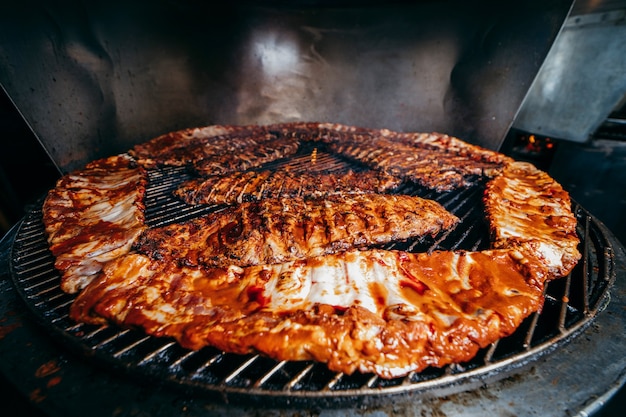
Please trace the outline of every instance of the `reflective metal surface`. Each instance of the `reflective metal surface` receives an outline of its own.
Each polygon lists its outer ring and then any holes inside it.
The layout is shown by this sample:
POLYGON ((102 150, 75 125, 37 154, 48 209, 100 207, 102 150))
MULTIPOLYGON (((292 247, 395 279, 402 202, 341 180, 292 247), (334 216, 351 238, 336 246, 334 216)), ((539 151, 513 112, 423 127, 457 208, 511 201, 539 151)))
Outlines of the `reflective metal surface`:
POLYGON ((527 96, 514 123, 516 128, 550 137, 578 142, 587 142, 592 134, 626 95, 626 0, 600 1, 585 0, 578 2, 588 5, 584 14, 571 15, 566 22, 527 96))
POLYGON ((0 82, 62 173, 77 168, 94 159, 125 151, 132 145, 169 131, 211 124, 245 124, 296 121, 324 121, 404 131, 441 131, 493 149, 498 149, 570 8, 571 0, 536 0, 511 3, 491 0, 467 1, 326 2, 236 1, 223 5, 197 1, 130 1, 56 2, 23 1, 4 6, 0 17, 0 82))

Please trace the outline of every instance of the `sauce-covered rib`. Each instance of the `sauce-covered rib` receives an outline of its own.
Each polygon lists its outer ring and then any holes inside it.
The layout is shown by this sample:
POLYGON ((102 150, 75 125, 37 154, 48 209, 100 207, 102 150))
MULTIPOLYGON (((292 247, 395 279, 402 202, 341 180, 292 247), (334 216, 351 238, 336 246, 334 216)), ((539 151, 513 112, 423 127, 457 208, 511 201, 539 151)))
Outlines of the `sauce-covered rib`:
POLYGON ((436 234, 457 224, 458 218, 433 201, 407 195, 359 194, 339 198, 315 199, 311 200, 299 198, 269 199, 241 204, 182 223, 146 230, 138 240, 135 249, 156 259, 165 259, 188 266, 223 266, 234 264, 241 266, 278 263, 356 248, 436 234))
POLYGON ((143 199, 147 181, 147 176, 143 168, 136 165, 133 159, 126 155, 118 155, 89 163, 85 168, 66 175, 57 181, 56 187, 48 193, 43 205, 43 220, 50 249, 55 257, 55 266, 61 273, 61 289, 69 293, 76 293, 87 285, 102 268, 105 263, 128 252, 133 242, 145 228, 143 199))
POLYGON ((539 261, 545 272, 545 276, 551 279, 560 277, 569 273, 582 257, 577 247, 580 242, 576 231, 577 219, 571 209, 571 198, 559 183, 530 163, 522 162, 515 162, 508 165, 501 174, 487 184, 483 198, 487 217, 489 222, 493 247, 514 250, 518 247, 521 251, 531 254, 539 261))
POLYGON ((102 275, 80 294, 71 308, 71 317, 76 320, 97 323, 110 321, 127 326, 142 326, 150 335, 174 337, 184 347, 196 349, 209 345, 225 351, 243 354, 260 352, 278 360, 315 360, 326 363, 330 369, 350 374, 356 371, 373 372, 384 378, 396 377, 431 366, 438 367, 471 359, 479 349, 514 331, 528 315, 542 307, 542 288, 528 283, 517 262, 508 251, 411 253, 379 250, 352 251, 281 264, 210 269, 177 267, 168 262, 155 261, 141 254, 130 254, 109 264, 102 275))

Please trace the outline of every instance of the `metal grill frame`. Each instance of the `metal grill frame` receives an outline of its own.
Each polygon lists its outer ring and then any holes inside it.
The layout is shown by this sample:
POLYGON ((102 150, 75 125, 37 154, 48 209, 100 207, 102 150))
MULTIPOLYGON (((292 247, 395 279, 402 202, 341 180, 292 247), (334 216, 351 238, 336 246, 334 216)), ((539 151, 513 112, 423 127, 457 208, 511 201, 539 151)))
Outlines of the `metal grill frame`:
MULTIPOLYGON (((418 395, 423 397, 446 394, 475 388, 484 382, 509 376, 570 341, 590 325, 594 318, 608 303, 608 291, 614 278, 614 257, 611 245, 592 216, 574 202, 573 209, 578 219, 578 231, 581 241, 582 260, 570 275, 547 284, 544 308, 527 319, 514 334, 483 349, 468 363, 451 365, 389 380, 363 374, 346 375, 329 371, 324 364, 312 362, 280 362, 258 355, 235 355, 208 348, 197 351, 184 350, 173 340, 148 336, 142 331, 110 325, 96 326, 73 322, 68 316, 69 308, 75 297, 62 292, 59 287, 60 274, 53 267, 54 260, 46 242, 40 206, 29 213, 19 226, 11 253, 10 272, 17 291, 37 320, 72 350, 131 376, 163 382, 180 388, 196 390, 226 402, 242 401, 248 404, 268 406, 277 405, 331 407, 370 405, 397 395, 418 395)), ((482 183, 470 189, 439 194, 408 185, 398 191, 434 199, 462 219, 456 230, 430 239, 388 245, 384 248, 416 251, 443 250, 482 250, 489 246, 486 222, 481 221, 482 211, 478 204, 482 189, 482 183)), ((149 170, 149 183, 146 195, 146 221, 149 226, 159 226, 194 217, 209 211, 218 210, 218 206, 188 206, 173 197, 171 191, 190 176, 183 167, 149 170)), ((334 171, 362 168, 333 155, 315 151, 315 161, 306 150, 295 157, 269 165, 273 169, 288 167, 293 170, 334 171)))

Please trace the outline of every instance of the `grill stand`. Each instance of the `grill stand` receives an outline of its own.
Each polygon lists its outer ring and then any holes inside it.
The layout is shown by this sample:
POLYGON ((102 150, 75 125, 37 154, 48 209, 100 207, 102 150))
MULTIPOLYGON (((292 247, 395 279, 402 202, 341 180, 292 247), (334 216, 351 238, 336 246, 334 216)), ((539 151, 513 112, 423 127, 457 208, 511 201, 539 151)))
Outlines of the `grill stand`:
MULTIPOLYGON (((626 328, 626 251, 607 228, 600 224, 601 232, 605 234, 614 251, 616 279, 610 291, 608 305, 581 334, 557 350, 523 366, 509 377, 490 381, 489 375, 478 378, 470 389, 462 392, 452 392, 428 398, 407 394, 381 404, 366 404, 359 408, 349 407, 338 409, 308 410, 312 413, 328 416, 360 416, 378 412, 384 415, 458 415, 462 416, 507 415, 552 415, 556 416, 591 415, 600 409, 626 381, 626 339, 623 335, 626 328)), ((196 393, 173 389, 156 381, 138 380, 106 369, 82 357, 75 355, 48 335, 27 311, 14 288, 8 272, 9 255, 16 233, 17 226, 0 241, 0 360, 0 371, 35 408, 50 416, 82 415, 86 410, 94 417, 134 415, 138 412, 146 416, 167 416, 178 414, 189 416, 221 415, 228 416, 258 415, 258 408, 241 408, 232 397, 229 404, 196 393)), ((281 415, 301 414, 303 409, 267 408, 264 415, 281 415)))

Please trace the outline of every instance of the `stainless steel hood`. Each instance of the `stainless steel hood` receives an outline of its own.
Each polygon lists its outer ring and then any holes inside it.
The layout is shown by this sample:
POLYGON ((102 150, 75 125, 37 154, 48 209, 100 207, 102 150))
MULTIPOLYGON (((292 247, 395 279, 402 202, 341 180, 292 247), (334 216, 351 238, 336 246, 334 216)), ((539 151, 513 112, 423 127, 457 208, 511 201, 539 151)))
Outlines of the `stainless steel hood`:
POLYGON ((575 3, 571 14, 566 21, 561 32, 548 55, 521 107, 513 126, 517 129, 558 139, 563 139, 578 142, 586 142, 607 117, 626 97, 626 0, 602 0, 598 1, 580 0, 575 3))
POLYGON ((570 9, 571 0, 538 0, 509 3, 498 1, 401 1, 389 2, 271 1, 255 2, 235 1, 221 6, 197 1, 114 1, 76 2, 22 1, 4 7, 0 19, 0 82, 60 171, 67 172, 97 158, 127 150, 132 145, 168 131, 209 124, 250 124, 301 120, 334 122, 404 131, 441 131, 489 148, 498 149, 570 9))

